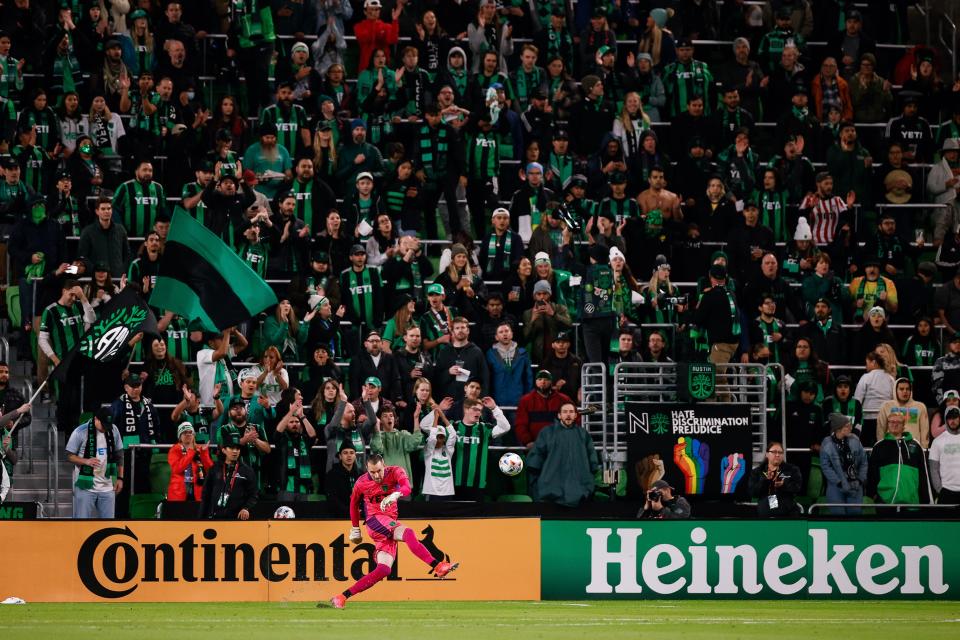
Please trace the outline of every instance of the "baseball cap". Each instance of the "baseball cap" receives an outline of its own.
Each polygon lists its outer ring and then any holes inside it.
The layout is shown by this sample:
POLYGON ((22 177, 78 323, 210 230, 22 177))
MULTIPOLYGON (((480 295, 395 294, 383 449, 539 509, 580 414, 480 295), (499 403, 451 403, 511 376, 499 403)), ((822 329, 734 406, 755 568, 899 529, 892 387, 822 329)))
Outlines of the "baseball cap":
POLYGON ((510 216, 509 210, 503 207, 499 207, 494 209, 491 214, 491 218, 495 217, 499 215, 503 215, 510 216))
POLYGON ((444 295, 445 293, 442 285, 438 283, 432 283, 427 286, 426 291, 426 295, 444 295))
POLYGON ((364 384, 374 386, 381 388, 382 386, 381 380, 375 376, 370 376, 365 379, 364 384))
POLYGON ((235 406, 242 406, 246 407, 246 402, 239 396, 233 396, 230 400, 228 406, 228 410, 233 408, 235 406))
POLYGON ((956 390, 951 389, 943 393, 943 400, 952 399, 960 399, 960 393, 956 390))
POLYGON ((672 491, 676 490, 666 481, 661 479, 652 483, 649 488, 651 490, 656 490, 669 489, 672 491))
POLYGON ((374 181, 374 177, 373 177, 372 173, 364 171, 364 172, 359 173, 356 178, 356 182, 358 182, 363 179, 368 179, 372 181, 374 181))
POLYGON ((571 338, 569 332, 565 331, 559 331, 554 338, 554 342, 571 342, 571 338))
POLYGON ((134 387, 142 386, 142 380, 138 374, 129 374, 125 379, 123 384, 134 387))
POLYGON ((102 407, 95 412, 94 416, 105 428, 109 428, 113 423, 112 413, 108 407, 102 407))
POLYGON ((350 255, 366 254, 365 248, 360 244, 355 244, 351 246, 350 255))
POLYGON ((382 8, 381 0, 365 0, 364 4, 364 8, 382 8))
POLYGON ((552 374, 549 370, 543 369, 539 369, 536 375, 536 379, 542 379, 553 380, 552 374))

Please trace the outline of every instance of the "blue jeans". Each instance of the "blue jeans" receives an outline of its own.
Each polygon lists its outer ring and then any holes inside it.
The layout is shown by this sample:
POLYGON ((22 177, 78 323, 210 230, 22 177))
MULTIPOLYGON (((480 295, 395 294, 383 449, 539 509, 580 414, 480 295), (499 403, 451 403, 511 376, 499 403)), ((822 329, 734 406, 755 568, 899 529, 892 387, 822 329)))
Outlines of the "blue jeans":
POLYGON ((829 484, 826 488, 826 503, 840 503, 854 505, 859 505, 856 507, 830 507, 828 512, 832 515, 859 515, 861 511, 860 506, 863 500, 863 490, 861 486, 854 490, 846 490, 833 484, 829 484))
POLYGON ((98 518, 105 519, 113 519, 115 508, 115 491, 97 492, 83 489, 74 488, 73 497, 74 519, 83 519, 98 518))

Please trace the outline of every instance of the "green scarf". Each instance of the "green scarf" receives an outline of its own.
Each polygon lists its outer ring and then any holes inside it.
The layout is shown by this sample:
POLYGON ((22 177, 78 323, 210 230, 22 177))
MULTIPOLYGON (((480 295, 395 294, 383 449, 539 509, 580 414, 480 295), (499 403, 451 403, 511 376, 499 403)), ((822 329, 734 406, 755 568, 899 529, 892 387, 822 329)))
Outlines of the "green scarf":
POLYGON ((309 453, 305 439, 302 435, 295 440, 288 436, 287 459, 286 492, 307 493, 307 486, 302 482, 297 481, 311 480, 312 474, 309 453))
MULTIPOLYGON (((87 437, 82 449, 77 453, 78 457, 85 458, 92 453, 95 457, 97 450, 97 430, 92 419, 87 424, 87 437)), ((115 442, 111 427, 110 432, 104 433, 107 444, 107 460, 106 475, 113 479, 117 479, 117 465, 114 461, 115 442)), ((94 467, 84 464, 80 469, 75 485, 78 489, 92 490, 94 479, 94 467)))
MULTIPOLYGON (((495 233, 491 233, 487 246, 487 252, 489 271, 492 271, 497 265, 496 260, 498 241, 498 237, 495 233)), ((509 268, 509 259, 512 247, 512 238, 509 229, 504 233, 503 255, 499 267, 505 270, 509 268)))

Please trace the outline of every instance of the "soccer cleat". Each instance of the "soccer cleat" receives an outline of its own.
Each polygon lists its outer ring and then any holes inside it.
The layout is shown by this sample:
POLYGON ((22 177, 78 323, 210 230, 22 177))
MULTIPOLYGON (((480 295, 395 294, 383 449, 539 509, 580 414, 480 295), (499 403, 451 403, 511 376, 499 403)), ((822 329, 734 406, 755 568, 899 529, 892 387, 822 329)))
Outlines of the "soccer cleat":
POLYGON ((342 594, 338 594, 330 599, 330 606, 337 609, 344 609, 346 602, 346 597, 342 594))
POLYGON ((459 563, 441 562, 434 567, 434 572, 435 576, 441 579, 445 577, 450 573, 455 570, 459 567, 459 563))

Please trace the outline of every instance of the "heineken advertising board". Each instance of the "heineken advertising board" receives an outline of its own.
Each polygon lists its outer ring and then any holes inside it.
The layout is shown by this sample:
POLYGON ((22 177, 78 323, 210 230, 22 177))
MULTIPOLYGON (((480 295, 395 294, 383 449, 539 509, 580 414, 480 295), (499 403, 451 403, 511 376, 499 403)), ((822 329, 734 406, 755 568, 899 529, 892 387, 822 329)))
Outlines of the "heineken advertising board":
POLYGON ((688 598, 695 599, 772 598, 955 599, 960 597, 960 548, 956 543, 958 524, 943 522, 669 521, 646 520, 623 522, 543 521, 541 527, 542 599, 619 599, 688 598))
POLYGON ((752 430, 749 406, 717 403, 695 404, 626 403, 626 436, 629 477, 628 491, 633 498, 640 499, 653 482, 662 478, 685 495, 697 494, 713 498, 745 491, 750 469, 752 444, 752 430))

